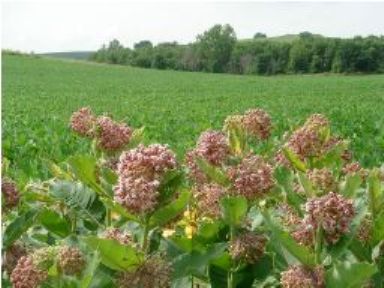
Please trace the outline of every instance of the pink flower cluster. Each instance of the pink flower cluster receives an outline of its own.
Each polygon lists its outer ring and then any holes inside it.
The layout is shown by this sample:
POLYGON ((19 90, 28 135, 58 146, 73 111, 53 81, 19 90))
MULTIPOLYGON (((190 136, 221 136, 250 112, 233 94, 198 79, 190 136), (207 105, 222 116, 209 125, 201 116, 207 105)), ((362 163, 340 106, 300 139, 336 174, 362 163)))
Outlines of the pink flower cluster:
POLYGON ((133 129, 128 126, 124 123, 120 123, 113 121, 110 117, 104 116, 96 117, 88 107, 84 107, 73 113, 70 120, 72 130, 84 137, 95 138, 99 149, 109 152, 119 151, 125 147, 129 142, 133 133, 133 129))
POLYGON ((327 192, 334 191, 336 187, 336 183, 331 171, 329 169, 325 168, 319 169, 315 168, 312 170, 307 171, 307 175, 309 179, 315 187, 325 192, 327 192))
POLYGON ((242 261, 246 263, 253 264, 257 262, 263 255, 264 253, 267 240, 263 235, 254 234, 253 232, 245 232, 236 237, 230 244, 229 248, 229 252, 232 258, 236 261, 242 261))
POLYGON ((105 116, 97 117, 97 144, 100 149, 107 151, 112 151, 121 150, 124 146, 128 144, 131 138, 133 130, 124 123, 119 123, 114 121, 109 117, 105 116))
POLYGON ((346 200, 343 196, 330 191, 327 195, 321 197, 310 199, 306 204, 306 216, 304 220, 306 224, 312 226, 315 231, 319 225, 323 228, 326 240, 333 244, 337 242, 341 236, 349 231, 349 226, 355 214, 355 211, 351 200, 346 200))
POLYGON ((90 137, 91 139, 94 135, 94 127, 96 123, 96 118, 89 107, 83 107, 77 111, 72 114, 70 121, 70 125, 73 131, 74 131, 80 135, 86 137, 90 137))
POLYGON ((266 193, 272 188, 274 184, 273 175, 273 170, 271 166, 267 163, 259 156, 255 155, 245 157, 242 162, 236 167, 228 170, 229 177, 233 183, 234 188, 236 189, 236 193, 242 195, 248 199, 251 200, 261 196, 266 193))
POLYGON ((346 164, 343 168, 342 171, 345 175, 359 175, 364 181, 368 176, 369 171, 361 167, 360 163, 356 162, 346 164))
POLYGON ((18 204, 20 199, 20 195, 15 183, 3 177, 1 187, 3 198, 3 204, 5 208, 10 209, 15 208, 18 204))
POLYGON ((143 262, 136 270, 127 272, 121 273, 117 281, 117 287, 122 288, 130 288, 134 287, 147 288, 171 288, 171 266, 159 256, 155 255, 150 257, 143 262))
POLYGON ((225 188, 217 184, 210 183, 209 184, 205 184, 197 190, 195 192, 195 198, 197 202, 198 209, 201 215, 210 217, 215 218, 220 217, 221 212, 220 207, 220 198, 226 194, 225 188))
POLYGON ((197 141, 196 154, 206 160, 211 164, 216 166, 221 164, 225 160, 229 153, 229 148, 226 137, 224 133, 219 131, 208 130, 202 133, 197 141))
POLYGON ((175 155, 166 145, 154 144, 147 147, 140 145, 136 148, 123 153, 120 157, 118 168, 118 183, 115 187, 115 200, 132 212, 140 214, 153 211, 158 202, 158 190, 160 183, 162 177, 166 171, 176 168, 177 165, 175 155))
POLYGON ((20 244, 15 243, 17 244, 12 244, 9 248, 5 250, 3 259, 2 260, 2 266, 3 270, 7 271, 8 275, 10 275, 17 264, 19 259, 23 256, 26 256, 27 254, 25 247, 20 244))
POLYGON ((64 274, 69 275, 80 275, 83 271, 85 269, 86 263, 85 258, 83 254, 78 248, 66 246, 62 246, 64 247, 61 247, 58 253, 58 267, 64 274))
POLYGON ((16 266, 13 270, 11 276, 11 281, 14 288, 36 288, 46 280, 48 276, 48 273, 39 269, 35 266, 31 257, 27 256, 22 256, 19 260, 16 266))
POLYGON ((246 111, 242 119, 242 122, 244 127, 248 134, 258 137, 263 140, 268 138, 270 136, 271 130, 271 118, 268 113, 261 109, 253 109, 246 111))
POLYGON ((282 272, 280 282, 283 288, 325 288, 325 273, 323 267, 319 266, 312 270, 299 265, 295 265, 290 267, 287 271, 282 272))

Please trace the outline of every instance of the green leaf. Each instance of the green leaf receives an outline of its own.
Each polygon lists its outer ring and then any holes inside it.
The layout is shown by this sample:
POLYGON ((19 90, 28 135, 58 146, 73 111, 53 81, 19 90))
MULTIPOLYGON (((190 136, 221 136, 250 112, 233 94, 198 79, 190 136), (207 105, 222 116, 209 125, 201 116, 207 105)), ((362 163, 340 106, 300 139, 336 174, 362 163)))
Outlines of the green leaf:
POLYGON ((95 272, 100 262, 99 252, 95 252, 92 257, 88 263, 87 267, 84 273, 82 274, 84 275, 80 283, 80 288, 89 288, 91 285, 93 277, 94 279, 95 273, 95 272))
POLYGON ((341 287, 346 288, 361 288, 366 281, 374 274, 377 272, 377 268, 372 264, 362 262, 358 263, 351 263, 347 261, 345 262, 340 262, 337 264, 331 269, 326 272, 326 288, 339 288, 341 287))
POLYGON ((128 271, 133 270, 136 266, 142 262, 142 256, 135 249, 130 246, 120 244, 118 241, 109 239, 103 239, 93 236, 85 237, 84 240, 90 248, 99 252, 100 256, 101 263, 114 270, 124 271, 128 271))
POLYGON ((219 184, 225 187, 230 185, 230 181, 225 173, 219 168, 209 164, 208 162, 203 159, 198 157, 196 160, 200 170, 201 170, 205 173, 207 177, 218 184, 219 184))
POLYGON ((282 150, 286 158, 289 160, 293 167, 302 172, 306 172, 307 168, 304 162, 300 160, 298 156, 292 151, 288 148, 287 147, 283 147, 282 150))
POLYGON ((248 204, 247 206, 247 201, 244 197, 240 196, 237 196, 233 197, 228 197, 222 198, 220 202, 222 211, 223 218, 226 223, 231 226, 235 226, 241 223, 242 220, 245 216, 247 212, 248 204))
POLYGON ((3 244, 5 248, 7 248, 12 244, 25 232, 34 224, 39 213, 37 210, 30 210, 25 213, 19 216, 15 219, 6 227, 3 239, 3 244))
POLYGON ((172 197, 180 187, 183 184, 184 176, 183 172, 176 170, 169 170, 171 171, 167 171, 162 180, 160 186, 158 190, 160 195, 159 196, 159 203, 163 203, 167 201, 172 198, 172 197))
POLYGON ((61 215, 54 211, 47 209, 43 209, 39 216, 39 219, 42 226, 52 233, 64 238, 65 237, 69 235, 71 231, 71 225, 68 220, 62 217, 61 215))
POLYGON ((375 216, 380 211, 382 204, 384 200, 384 194, 381 188, 381 183, 379 175, 379 171, 377 169, 373 169, 369 175, 368 180, 368 188, 369 202, 371 210, 372 215, 375 216))
POLYGON ((265 220, 275 239, 294 257, 303 264, 307 266, 313 267, 316 265, 315 256, 313 252, 306 247, 299 244, 290 236, 290 234, 284 231, 276 224, 274 222, 266 211, 264 211, 263 214, 265 220))
POLYGON ((300 183, 302 186, 304 190, 307 197, 314 197, 316 194, 315 190, 314 190, 311 182, 306 175, 306 174, 299 172, 298 174, 300 183))
POLYGON ((149 222, 149 226, 152 228, 159 226, 160 227, 179 215, 179 214, 183 212, 189 201, 191 195, 190 191, 185 190, 181 192, 179 197, 174 201, 167 205, 160 208, 153 213, 150 218, 149 222))
POLYGON ((344 196, 348 198, 354 198, 358 190, 362 183, 362 180, 360 176, 358 175, 348 175, 346 178, 346 180, 342 188, 341 193, 344 196))
POLYGON ((102 188, 98 183, 96 176, 97 175, 96 171, 97 167, 96 168, 97 161, 94 157, 87 155, 76 155, 78 156, 73 156, 68 159, 68 162, 77 178, 79 180, 99 194, 104 195, 108 195, 102 188))

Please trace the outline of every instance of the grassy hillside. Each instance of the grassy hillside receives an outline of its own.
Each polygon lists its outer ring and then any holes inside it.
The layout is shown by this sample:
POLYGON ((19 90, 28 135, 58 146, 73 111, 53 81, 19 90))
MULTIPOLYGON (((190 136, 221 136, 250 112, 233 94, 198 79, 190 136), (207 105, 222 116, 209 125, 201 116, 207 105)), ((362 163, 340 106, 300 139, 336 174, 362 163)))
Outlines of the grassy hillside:
POLYGON ((253 107, 262 107, 272 115, 274 123, 274 137, 281 137, 281 131, 301 123, 312 113, 325 113, 331 120, 333 130, 352 140, 355 157, 367 165, 376 165, 384 161, 384 76, 336 76, 332 75, 259 77, 149 70, 127 67, 49 59, 4 55, 2 64, 3 80, 3 123, 3 155, 11 160, 14 168, 13 173, 24 174, 28 176, 45 176, 41 167, 44 159, 63 160, 70 154, 87 151, 89 144, 71 133, 68 128, 68 120, 72 112, 83 106, 90 106, 97 114, 106 111, 110 112, 118 119, 123 119, 135 127, 146 126, 147 138, 154 142, 167 143, 180 154, 193 145, 201 131, 208 128, 219 128, 226 115, 242 112, 253 107))

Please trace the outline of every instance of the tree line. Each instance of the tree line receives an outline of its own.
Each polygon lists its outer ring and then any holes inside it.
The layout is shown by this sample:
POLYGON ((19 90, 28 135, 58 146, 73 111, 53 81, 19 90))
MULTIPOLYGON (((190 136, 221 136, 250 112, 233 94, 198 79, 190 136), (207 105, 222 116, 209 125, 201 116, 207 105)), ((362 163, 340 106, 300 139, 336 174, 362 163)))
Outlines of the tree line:
POLYGON ((124 46, 116 39, 105 45, 90 56, 90 60, 98 62, 126 65, 148 68, 211 72, 218 73, 252 74, 267 75, 291 73, 384 73, 384 36, 371 36, 365 37, 357 36, 350 39, 325 37, 307 32, 303 32, 298 35, 292 35, 288 40, 282 37, 268 38, 265 34, 257 32, 252 39, 243 40, 237 39, 234 29, 229 25, 216 25, 203 33, 198 35, 193 43, 183 45, 176 42, 168 42, 155 45, 146 39, 135 44, 133 49, 124 46))

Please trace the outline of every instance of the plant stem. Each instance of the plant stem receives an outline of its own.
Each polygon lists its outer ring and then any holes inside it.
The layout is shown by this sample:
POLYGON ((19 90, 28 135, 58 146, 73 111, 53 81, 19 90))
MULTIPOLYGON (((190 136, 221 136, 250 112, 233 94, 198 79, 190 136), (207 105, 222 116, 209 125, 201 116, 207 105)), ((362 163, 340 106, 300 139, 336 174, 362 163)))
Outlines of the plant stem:
POLYGON ((148 242, 149 226, 148 221, 149 220, 145 219, 144 224, 144 228, 142 244, 142 250, 146 255, 148 248, 148 242))
POLYGON ((111 210, 108 208, 106 208, 106 212, 105 223, 106 227, 107 227, 111 226, 112 220, 111 210))
MULTIPOLYGON (((233 277, 233 265, 231 262, 231 266, 228 274, 227 283, 227 287, 230 288, 234 288, 233 277)), ((230 235, 229 239, 230 243, 231 243, 234 237, 234 228, 232 224, 230 227, 230 235)))

